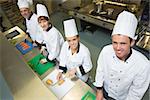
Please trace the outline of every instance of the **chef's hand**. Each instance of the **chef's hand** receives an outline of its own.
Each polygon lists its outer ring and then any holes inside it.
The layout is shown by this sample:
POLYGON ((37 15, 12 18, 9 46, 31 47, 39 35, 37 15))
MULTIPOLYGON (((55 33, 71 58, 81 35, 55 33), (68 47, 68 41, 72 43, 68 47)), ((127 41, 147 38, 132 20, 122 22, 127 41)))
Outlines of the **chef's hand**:
POLYGON ((56 78, 57 78, 58 82, 62 77, 62 72, 59 72, 56 78))
POLYGON ((36 47, 38 45, 34 42, 33 41, 33 46, 36 47))
POLYGON ((77 68, 73 68, 69 70, 68 69, 69 77, 74 77, 77 70, 75 69, 77 68))
POLYGON ((25 36, 25 39, 28 39, 29 35, 27 33, 25 36))
POLYGON ((46 58, 44 58, 40 60, 40 63, 43 64, 47 63, 47 62, 46 58))
POLYGON ((96 96, 96 100, 104 100, 103 94, 103 90, 101 89, 102 90, 97 90, 96 96))
POLYGON ((45 50, 43 50, 42 55, 44 55, 46 58, 48 56, 48 52, 45 50))
POLYGON ((48 56, 48 51, 47 53, 46 47, 41 46, 43 47, 41 48, 40 53, 46 57, 48 56))
POLYGON ((47 48, 44 46, 42 46, 40 50, 40 54, 41 53, 47 48))

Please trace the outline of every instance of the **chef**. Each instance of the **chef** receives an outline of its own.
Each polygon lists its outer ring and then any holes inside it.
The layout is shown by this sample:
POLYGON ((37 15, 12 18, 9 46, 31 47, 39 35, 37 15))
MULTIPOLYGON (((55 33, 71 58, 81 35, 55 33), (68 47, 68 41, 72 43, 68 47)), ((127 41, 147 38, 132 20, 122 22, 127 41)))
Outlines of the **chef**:
POLYGON ((126 11, 122 11, 119 15, 116 21, 112 34, 112 44, 105 46, 102 50, 99 56, 97 63, 98 64, 97 69, 95 81, 94 85, 97 87, 97 91, 96 98, 98 100, 103 100, 103 98, 107 99, 108 100, 141 100, 150 83, 150 63, 149 61, 143 54, 136 50, 132 48, 135 42, 135 33, 137 26, 138 22, 137 19, 134 14, 131 13, 126 11))
POLYGON ((41 44, 45 44, 45 46, 43 45, 41 49, 41 53, 47 58, 41 60, 40 62, 42 63, 46 63, 47 61, 51 61, 55 60, 59 61, 59 56, 62 45, 64 42, 64 40, 61 34, 49 21, 50 20, 47 10, 45 6, 41 4, 37 4, 36 8, 37 7, 38 22, 42 28, 42 40, 41 44))
POLYGON ((32 40, 34 46, 36 46, 36 42, 39 41, 40 41, 41 32, 42 30, 38 23, 37 19, 37 15, 36 14, 32 12, 30 8, 33 3, 32 0, 18 0, 18 4, 17 2, 21 15, 25 18, 26 28, 27 29, 26 32, 28 35, 32 40))
POLYGON ((66 41, 63 45, 61 50, 60 57, 60 62, 59 69, 60 71, 58 75, 57 74, 57 78, 59 81, 62 77, 62 73, 64 72, 68 72, 69 74, 69 76, 74 77, 75 75, 85 82, 88 80, 88 74, 89 76, 88 72, 92 69, 92 65, 90 53, 87 47, 80 42, 80 39, 77 31, 76 24, 74 19, 72 19, 64 21, 64 29, 65 33, 66 41))

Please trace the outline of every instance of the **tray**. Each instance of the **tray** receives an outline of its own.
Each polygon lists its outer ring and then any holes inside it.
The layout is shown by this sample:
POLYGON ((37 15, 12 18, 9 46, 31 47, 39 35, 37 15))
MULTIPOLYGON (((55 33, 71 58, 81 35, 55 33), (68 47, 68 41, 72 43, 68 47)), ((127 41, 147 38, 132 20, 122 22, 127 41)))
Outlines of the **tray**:
POLYGON ((27 53, 33 49, 33 47, 32 43, 25 39, 25 40, 17 44, 16 47, 23 55, 27 53))

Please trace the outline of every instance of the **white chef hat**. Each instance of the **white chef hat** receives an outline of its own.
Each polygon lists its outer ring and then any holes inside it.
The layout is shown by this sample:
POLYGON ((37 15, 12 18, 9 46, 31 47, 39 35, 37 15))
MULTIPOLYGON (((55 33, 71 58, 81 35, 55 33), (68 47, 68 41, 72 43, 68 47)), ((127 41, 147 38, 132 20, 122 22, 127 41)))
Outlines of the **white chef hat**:
POLYGON ((124 11, 120 13, 117 18, 115 25, 113 29, 112 35, 119 34, 121 34, 129 37, 133 39, 137 39, 135 38, 135 34, 138 22, 137 19, 134 14, 131 13, 127 11, 124 11))
POLYGON ((20 8, 29 8, 29 4, 27 0, 18 0, 17 4, 20 10, 20 8))
POLYGON ((36 9, 37 7, 37 13, 38 17, 43 16, 48 17, 49 19, 48 11, 47 13, 47 9, 44 5, 40 4, 37 4, 36 9))
POLYGON ((65 37, 72 37, 78 35, 78 33, 75 21, 74 19, 70 19, 65 21, 64 20, 64 25, 65 37))
POLYGON ((33 6, 33 0, 27 0, 27 1, 31 7, 32 4, 33 6))

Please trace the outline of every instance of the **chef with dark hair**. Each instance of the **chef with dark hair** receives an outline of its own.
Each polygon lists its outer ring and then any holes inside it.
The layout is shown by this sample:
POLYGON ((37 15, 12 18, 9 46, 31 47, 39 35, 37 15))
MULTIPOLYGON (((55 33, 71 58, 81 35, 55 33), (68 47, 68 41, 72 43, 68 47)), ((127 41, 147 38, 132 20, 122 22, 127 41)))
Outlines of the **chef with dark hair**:
POLYGON ((59 71, 60 71, 58 75, 57 74, 57 79, 60 80, 62 76, 62 73, 66 73, 67 72, 71 78, 72 77, 77 76, 79 78, 83 81, 86 82, 88 80, 89 72, 92 68, 91 56, 89 50, 85 45, 80 42, 80 38, 78 34, 77 27, 76 29, 76 24, 74 19, 68 19, 70 20, 65 20, 63 24, 64 24, 64 29, 65 33, 66 41, 63 45, 61 50, 60 57, 59 71))
POLYGON ((135 34, 138 22, 137 19, 134 14, 131 13, 127 11, 124 11, 119 14, 114 27, 112 34, 112 44, 105 46, 100 53, 97 63, 97 69, 96 73, 95 82, 94 84, 97 88, 96 100, 103 100, 104 98, 107 100, 141 100, 144 94, 148 88, 150 81, 150 62, 143 54, 136 50, 132 48, 135 42, 135 34))
POLYGON ((64 40, 62 34, 54 27, 50 21, 50 18, 48 14, 47 9, 45 6, 46 5, 41 4, 37 4, 36 9, 37 7, 38 22, 42 29, 42 36, 40 37, 43 37, 39 40, 41 41, 40 44, 42 44, 41 51, 41 52, 46 58, 41 60, 40 62, 42 63, 46 63, 48 61, 53 61, 53 60, 57 61, 55 60, 59 61, 59 56, 61 48, 64 42, 64 40))

